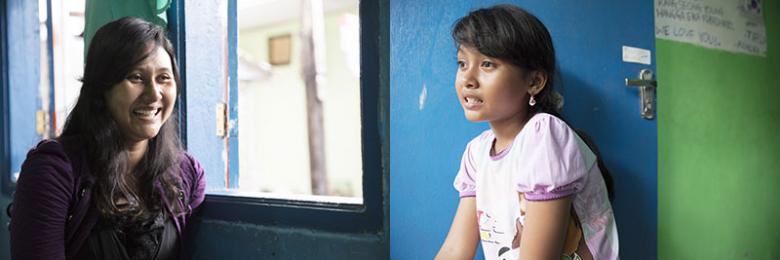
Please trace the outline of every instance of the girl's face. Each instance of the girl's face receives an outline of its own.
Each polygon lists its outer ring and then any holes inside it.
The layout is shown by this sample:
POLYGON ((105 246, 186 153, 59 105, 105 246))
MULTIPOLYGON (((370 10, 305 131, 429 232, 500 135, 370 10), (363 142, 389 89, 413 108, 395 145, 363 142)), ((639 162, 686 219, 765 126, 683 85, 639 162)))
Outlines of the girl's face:
POLYGON ((167 52, 161 47, 157 47, 147 58, 139 63, 126 75, 125 79, 113 86, 106 94, 107 106, 111 115, 117 123, 124 138, 130 143, 146 141, 156 136, 162 126, 170 116, 174 106, 177 93, 177 87, 174 77, 171 59, 167 52))
POLYGON ((466 117, 469 121, 478 122, 476 121, 501 122, 508 120, 523 120, 527 114, 528 92, 531 82, 525 71, 514 65, 502 60, 486 56, 473 48, 461 46, 458 51, 458 70, 456 75, 455 88, 466 117))

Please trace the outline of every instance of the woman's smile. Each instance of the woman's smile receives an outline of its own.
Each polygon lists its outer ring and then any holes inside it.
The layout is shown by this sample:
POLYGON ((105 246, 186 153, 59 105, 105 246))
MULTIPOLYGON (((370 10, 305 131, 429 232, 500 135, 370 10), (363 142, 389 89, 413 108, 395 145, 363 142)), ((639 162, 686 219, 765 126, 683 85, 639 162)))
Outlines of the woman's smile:
POLYGON ((142 121, 155 121, 160 118, 159 117, 161 110, 162 112, 162 107, 161 106, 157 107, 143 107, 135 109, 132 112, 134 117, 142 121))

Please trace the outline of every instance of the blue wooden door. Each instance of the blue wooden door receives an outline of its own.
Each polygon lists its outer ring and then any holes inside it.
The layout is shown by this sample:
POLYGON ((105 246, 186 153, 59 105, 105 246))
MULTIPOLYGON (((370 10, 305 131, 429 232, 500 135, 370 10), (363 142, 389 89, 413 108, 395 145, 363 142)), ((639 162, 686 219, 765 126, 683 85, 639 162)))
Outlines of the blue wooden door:
MULTIPOLYGON (((616 197, 614 205, 620 241, 620 254, 622 259, 656 259, 657 168, 657 141, 656 121, 640 118, 638 89, 625 87, 625 78, 636 78, 641 69, 655 70, 654 61, 649 65, 623 61, 623 46, 636 47, 654 52, 653 1, 514 1, 509 2, 525 8, 539 17, 551 32, 557 53, 560 76, 558 88, 565 97, 564 115, 574 127, 583 129, 594 138, 615 181, 616 197)), ((435 255, 446 235, 458 202, 458 195, 452 185, 465 144, 488 126, 466 122, 454 91, 454 81, 456 69, 456 50, 450 36, 451 27, 456 19, 479 7, 485 7, 506 1, 465 0, 461 1, 432 0, 428 1, 396 0, 390 2, 391 29, 391 121, 390 228, 391 259, 430 259, 435 255)))

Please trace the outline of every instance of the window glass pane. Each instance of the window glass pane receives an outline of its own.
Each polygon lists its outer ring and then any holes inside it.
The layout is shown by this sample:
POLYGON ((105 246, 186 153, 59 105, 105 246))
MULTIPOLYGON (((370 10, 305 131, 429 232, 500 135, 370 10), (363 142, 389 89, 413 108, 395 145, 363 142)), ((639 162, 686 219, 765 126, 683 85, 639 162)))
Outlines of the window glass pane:
MULTIPOLYGON (((50 9, 46 0, 38 0, 39 7, 38 11, 39 29, 39 49, 40 53, 39 60, 40 67, 39 82, 39 91, 41 103, 41 108, 36 113, 36 117, 44 117, 43 120, 48 119, 48 113, 51 99, 49 98, 51 82, 50 84, 49 47, 49 33, 50 29, 48 25, 48 12, 50 9)), ((36 130, 38 134, 45 138, 49 137, 49 124, 44 124, 42 128, 39 124, 36 130)), ((36 120, 41 120, 41 118, 36 118, 36 120)))
POLYGON ((53 6, 60 8, 53 9, 52 18, 55 38, 60 40, 52 42, 52 48, 54 56, 54 101, 55 117, 52 121, 57 135, 60 133, 68 115, 74 106, 80 92, 82 84, 79 79, 83 76, 84 59, 85 51, 83 34, 85 22, 84 10, 85 6, 85 0, 59 0, 59 6, 55 5, 56 0, 52 0, 53 6))
POLYGON ((238 56, 239 182, 236 193, 262 197, 362 203, 362 177, 359 44, 358 0, 312 0, 313 12, 305 12, 306 1, 269 1, 238 0, 238 56))
POLYGON ((39 0, 41 13, 41 72, 40 89, 42 104, 42 110, 47 118, 47 124, 44 133, 40 133, 45 138, 59 135, 70 111, 74 107, 80 91, 84 64, 84 44, 83 37, 85 0, 52 0, 48 6, 46 0, 39 0), (46 10, 51 11, 50 20, 51 18, 50 28, 46 21, 46 10))

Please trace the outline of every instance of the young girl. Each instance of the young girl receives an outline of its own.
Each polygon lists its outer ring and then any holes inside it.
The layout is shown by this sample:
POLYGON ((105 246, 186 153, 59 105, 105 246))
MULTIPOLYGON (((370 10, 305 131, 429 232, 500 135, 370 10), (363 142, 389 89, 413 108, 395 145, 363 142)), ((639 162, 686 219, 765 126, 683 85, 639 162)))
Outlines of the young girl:
POLYGON ((545 27, 535 16, 520 8, 509 5, 499 5, 489 8, 476 10, 456 22, 452 34, 458 48, 458 69, 455 86, 456 92, 468 121, 488 121, 491 128, 469 142, 464 152, 454 186, 460 193, 460 202, 448 235, 436 259, 473 259, 479 239, 486 259, 618 259, 618 242, 617 231, 605 181, 597 164, 596 156, 572 129, 561 119, 557 112, 560 99, 552 88, 555 69, 555 55, 550 35, 545 27))

